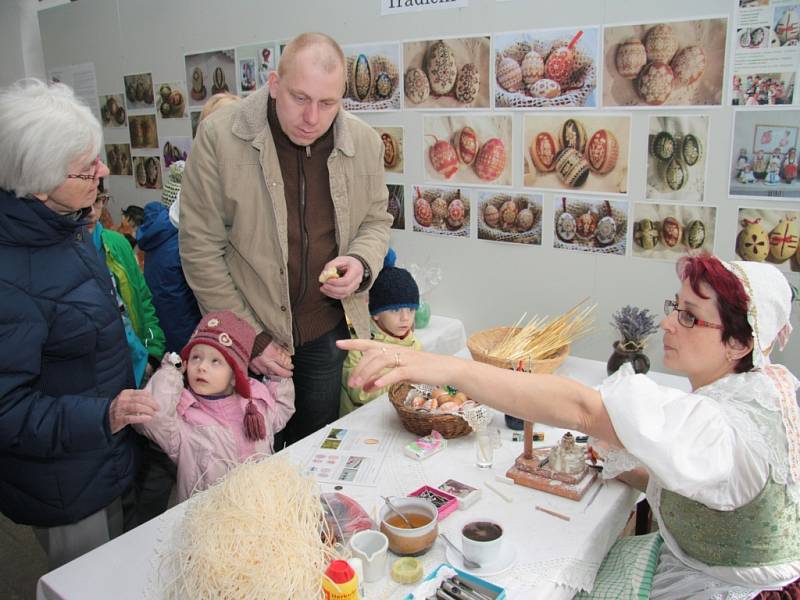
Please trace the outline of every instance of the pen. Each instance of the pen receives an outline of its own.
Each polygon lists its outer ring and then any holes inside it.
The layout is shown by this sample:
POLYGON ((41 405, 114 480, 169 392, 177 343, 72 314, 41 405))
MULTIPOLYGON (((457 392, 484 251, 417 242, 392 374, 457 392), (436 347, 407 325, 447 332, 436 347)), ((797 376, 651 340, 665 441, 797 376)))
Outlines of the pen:
POLYGON ((567 521, 571 521, 571 517, 565 515, 544 507, 537 505, 536 504, 535 509, 540 511, 551 515, 563 520, 567 521))

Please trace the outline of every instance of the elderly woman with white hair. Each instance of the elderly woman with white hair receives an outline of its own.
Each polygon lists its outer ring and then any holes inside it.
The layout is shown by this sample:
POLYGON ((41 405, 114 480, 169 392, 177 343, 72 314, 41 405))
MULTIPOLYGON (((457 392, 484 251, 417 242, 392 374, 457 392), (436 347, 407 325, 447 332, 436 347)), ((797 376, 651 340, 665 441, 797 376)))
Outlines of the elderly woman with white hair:
POLYGON ((90 111, 65 85, 26 80, 0 90, 0 246, 0 340, 0 499, 0 511, 17 523, 31 525, 48 554, 51 567, 60 565, 122 533, 121 497, 133 481, 138 461, 136 434, 126 425, 148 421, 157 408, 147 392, 136 390, 125 333, 112 282, 85 229, 85 218, 95 200, 98 180, 110 172, 98 156, 103 139, 100 124, 90 111))

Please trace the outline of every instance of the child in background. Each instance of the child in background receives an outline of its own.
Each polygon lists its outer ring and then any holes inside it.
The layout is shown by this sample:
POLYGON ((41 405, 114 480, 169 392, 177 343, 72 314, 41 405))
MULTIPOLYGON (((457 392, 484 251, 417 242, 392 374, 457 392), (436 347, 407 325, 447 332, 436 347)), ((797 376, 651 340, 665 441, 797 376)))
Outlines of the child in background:
POLYGON ((177 501, 183 501, 193 493, 211 486, 234 466, 256 454, 272 454, 274 434, 281 430, 294 412, 294 388, 290 378, 262 383, 247 376, 247 369, 256 333, 252 326, 229 311, 206 313, 181 353, 183 364, 180 370, 165 357, 161 367, 152 377, 146 388, 159 405, 159 411, 148 423, 135 426, 137 430, 159 444, 176 464, 178 469, 177 501))
MULTIPOLYGON (((382 269, 369 291, 369 311, 372 318, 371 326, 372 340, 422 350, 421 344, 416 340, 413 330, 416 311, 419 307, 419 291, 416 282, 408 271, 395 266, 395 252, 390 248, 382 269)), ((347 384, 350 374, 361 358, 361 352, 350 350, 343 366, 342 389, 340 400, 340 416, 347 414, 385 392, 386 388, 367 391, 359 388, 350 388, 347 384)))

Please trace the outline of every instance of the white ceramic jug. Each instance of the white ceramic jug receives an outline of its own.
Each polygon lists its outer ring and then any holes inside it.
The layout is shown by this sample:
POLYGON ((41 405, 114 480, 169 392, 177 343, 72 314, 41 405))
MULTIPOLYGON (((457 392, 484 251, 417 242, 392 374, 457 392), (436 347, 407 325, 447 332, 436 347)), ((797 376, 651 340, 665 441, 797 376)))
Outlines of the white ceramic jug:
POLYGON ((350 540, 350 545, 354 556, 359 558, 363 561, 365 582, 374 582, 383 578, 386 574, 386 566, 388 547, 388 538, 381 532, 374 530, 363 530, 354 534, 350 540))

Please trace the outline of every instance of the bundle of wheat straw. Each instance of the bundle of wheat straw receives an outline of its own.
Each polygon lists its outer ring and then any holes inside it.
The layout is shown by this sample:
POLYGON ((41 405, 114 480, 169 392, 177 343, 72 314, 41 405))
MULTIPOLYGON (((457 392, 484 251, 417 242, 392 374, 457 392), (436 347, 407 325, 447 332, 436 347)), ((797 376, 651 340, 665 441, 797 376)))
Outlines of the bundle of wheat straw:
POLYGON ((559 317, 549 321, 547 317, 542 318, 535 316, 520 328, 520 325, 528 313, 525 313, 498 344, 489 350, 487 354, 492 357, 506 359, 510 361, 547 359, 557 354, 565 345, 570 344, 592 332, 593 314, 597 304, 580 308, 587 302, 588 297, 559 317))

